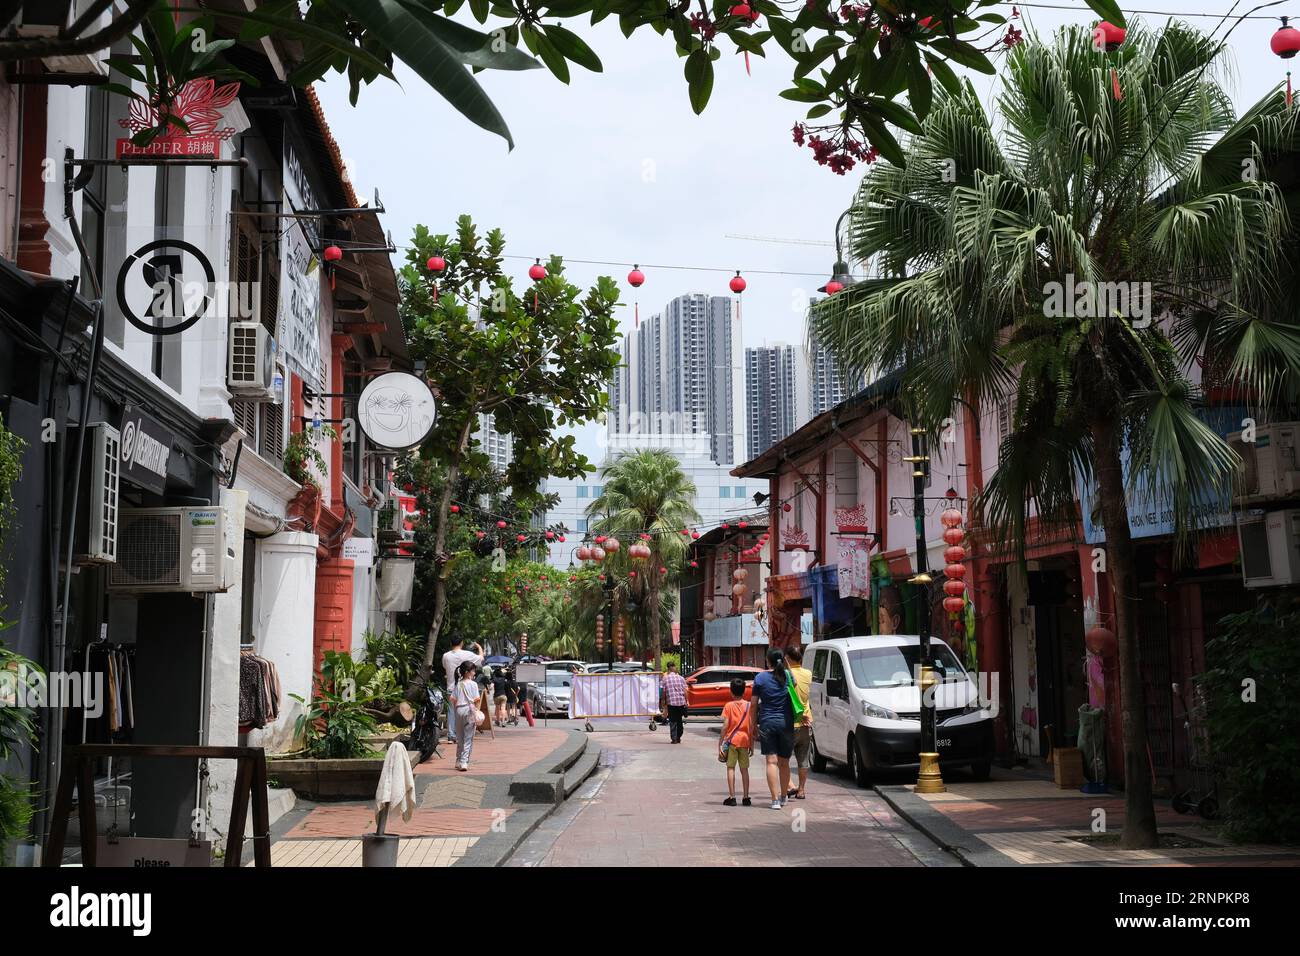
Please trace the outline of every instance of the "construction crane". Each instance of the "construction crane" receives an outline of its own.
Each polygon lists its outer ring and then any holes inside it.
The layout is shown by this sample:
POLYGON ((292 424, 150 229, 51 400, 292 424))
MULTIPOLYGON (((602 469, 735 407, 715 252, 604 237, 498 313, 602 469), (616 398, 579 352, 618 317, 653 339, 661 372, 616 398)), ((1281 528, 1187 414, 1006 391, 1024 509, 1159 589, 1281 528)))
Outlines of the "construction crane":
POLYGON ((813 246, 834 247, 834 242, 826 240, 815 240, 735 234, 724 234, 724 238, 773 243, 813 246))

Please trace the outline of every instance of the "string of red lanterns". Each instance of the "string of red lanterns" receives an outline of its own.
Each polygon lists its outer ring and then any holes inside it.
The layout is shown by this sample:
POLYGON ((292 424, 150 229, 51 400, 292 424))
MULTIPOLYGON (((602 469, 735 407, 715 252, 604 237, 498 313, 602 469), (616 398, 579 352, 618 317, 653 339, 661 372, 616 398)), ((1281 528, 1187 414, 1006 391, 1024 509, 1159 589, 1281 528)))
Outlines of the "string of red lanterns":
POLYGON ((944 573, 947 579, 944 584, 945 597, 943 603, 944 610, 951 614, 960 614, 965 606, 965 582, 966 566, 962 563, 967 555, 962 543, 966 535, 961 527, 962 515, 958 509, 948 508, 941 514, 940 519, 945 528, 943 538, 948 545, 944 553, 945 564, 944 573))

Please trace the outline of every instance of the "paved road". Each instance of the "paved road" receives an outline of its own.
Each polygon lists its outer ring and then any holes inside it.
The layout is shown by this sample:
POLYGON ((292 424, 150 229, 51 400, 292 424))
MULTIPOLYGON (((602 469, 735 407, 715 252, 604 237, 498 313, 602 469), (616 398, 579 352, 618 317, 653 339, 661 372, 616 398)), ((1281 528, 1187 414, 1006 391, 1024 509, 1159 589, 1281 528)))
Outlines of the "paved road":
MULTIPOLYGON (((682 745, 671 745, 665 727, 651 733, 644 723, 598 721, 591 739, 602 747, 601 767, 573 797, 522 843, 506 866, 749 866, 867 865, 914 866, 952 866, 960 864, 900 818, 872 791, 860 790, 841 777, 830 774, 811 774, 805 801, 791 801, 784 810, 771 810, 757 754, 752 765, 753 807, 722 807, 726 792, 725 770, 716 758, 719 720, 691 719, 682 745)), ((581 726, 581 722, 552 721, 551 726, 581 726)))

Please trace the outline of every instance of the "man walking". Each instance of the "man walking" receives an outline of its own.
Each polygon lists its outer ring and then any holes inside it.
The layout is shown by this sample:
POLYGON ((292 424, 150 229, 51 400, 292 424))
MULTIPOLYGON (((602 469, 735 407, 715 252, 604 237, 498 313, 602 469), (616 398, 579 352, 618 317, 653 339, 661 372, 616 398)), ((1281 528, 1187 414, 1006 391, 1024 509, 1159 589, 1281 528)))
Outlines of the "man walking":
MULTIPOLYGON (((483 666, 484 660, 482 648, 478 643, 473 643, 473 651, 464 649, 464 642, 461 636, 452 636, 450 650, 443 655, 442 660, 449 697, 456 685, 458 669, 463 662, 470 661, 478 668, 483 666)), ((448 741, 456 742, 455 719, 448 719, 448 741)))
POLYGON ((676 662, 668 661, 665 665, 665 673, 661 681, 661 695, 666 702, 670 734, 670 744, 680 744, 684 729, 684 722, 687 706, 687 685, 685 679, 676 671, 676 662))
POLYGON ((792 678, 795 691, 804 708, 801 718, 796 720, 794 730, 794 757, 797 765, 798 786, 787 791, 787 797, 797 799, 805 799, 806 782, 809 774, 812 724, 812 710, 808 703, 812 676, 810 671, 802 666, 803 656, 802 648, 795 643, 786 647, 784 651, 788 671, 792 678))

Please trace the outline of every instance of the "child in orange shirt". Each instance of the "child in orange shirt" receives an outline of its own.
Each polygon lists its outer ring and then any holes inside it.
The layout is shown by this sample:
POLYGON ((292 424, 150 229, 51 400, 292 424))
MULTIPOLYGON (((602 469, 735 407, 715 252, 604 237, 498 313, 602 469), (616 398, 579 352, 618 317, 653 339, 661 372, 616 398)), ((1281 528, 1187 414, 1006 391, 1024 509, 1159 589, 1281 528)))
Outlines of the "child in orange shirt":
POLYGON ((745 681, 734 678, 729 685, 733 699, 724 706, 719 759, 726 761, 729 797, 723 802, 725 806, 736 806, 735 789, 735 771, 739 765, 743 789, 743 806, 751 806, 750 791, 749 761, 752 744, 749 733, 749 702, 744 701, 745 681))

